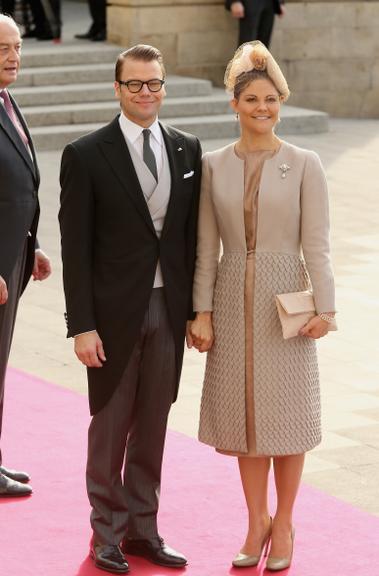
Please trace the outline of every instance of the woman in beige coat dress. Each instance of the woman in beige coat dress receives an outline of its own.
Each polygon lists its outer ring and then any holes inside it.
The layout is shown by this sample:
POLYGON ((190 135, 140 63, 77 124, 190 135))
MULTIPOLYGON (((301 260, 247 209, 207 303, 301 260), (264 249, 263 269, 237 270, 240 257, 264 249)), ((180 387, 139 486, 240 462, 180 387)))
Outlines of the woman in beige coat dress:
POLYGON ((233 566, 257 566, 264 551, 271 545, 266 567, 271 570, 282 570, 291 564, 294 535, 292 514, 304 464, 304 454, 321 442, 320 419, 320 398, 315 340, 327 334, 334 317, 334 284, 329 255, 329 225, 327 188, 323 169, 316 153, 299 148, 279 139, 274 132, 282 103, 289 95, 287 83, 274 59, 262 44, 255 42, 241 46, 226 70, 226 87, 233 92, 232 106, 239 119, 242 135, 237 142, 204 156, 199 219, 198 248, 194 286, 194 309, 198 312, 191 329, 194 344, 199 350, 208 352, 201 407, 199 439, 223 453, 237 456, 249 515, 248 533, 244 545, 233 561, 233 566), (275 303, 275 295, 306 290, 312 288, 317 313, 300 331, 298 336, 284 341, 275 303), (272 458, 277 495, 277 511, 272 520, 268 511, 268 477, 272 458), (219 261, 221 242, 223 253, 219 261))

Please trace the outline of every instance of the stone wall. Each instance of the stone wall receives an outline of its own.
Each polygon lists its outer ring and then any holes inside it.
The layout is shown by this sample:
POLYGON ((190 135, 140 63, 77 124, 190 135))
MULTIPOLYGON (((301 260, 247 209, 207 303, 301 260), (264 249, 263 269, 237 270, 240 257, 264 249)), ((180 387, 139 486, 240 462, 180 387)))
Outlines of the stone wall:
POLYGON ((237 29, 237 25, 223 7, 223 0, 108 0, 108 40, 124 46, 129 46, 140 42, 155 45, 163 52, 168 72, 207 78, 219 84, 222 80, 225 64, 230 58, 235 48, 237 29))
POLYGON ((281 63, 292 92, 291 103, 297 105, 324 110, 334 116, 379 117, 379 1, 346 1, 288 2, 286 16, 278 20, 273 39, 272 50, 281 63))
MULTIPOLYGON (((290 102, 295 105, 324 110, 335 116, 379 117, 379 0, 309 0, 305 1, 287 0, 285 17, 277 19, 273 36, 272 51, 280 62, 287 77, 292 93, 290 102)), ((225 65, 232 55, 236 46, 237 24, 224 9, 223 0, 111 0, 108 9, 108 39, 125 47, 141 42, 157 45, 163 51, 169 72, 208 78, 221 86, 225 65)))

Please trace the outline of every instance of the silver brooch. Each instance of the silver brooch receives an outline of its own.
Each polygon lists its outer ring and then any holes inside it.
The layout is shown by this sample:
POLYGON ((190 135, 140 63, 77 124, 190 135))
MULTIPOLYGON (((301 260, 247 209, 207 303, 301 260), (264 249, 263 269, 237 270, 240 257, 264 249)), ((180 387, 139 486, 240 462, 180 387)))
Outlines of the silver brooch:
POLYGON ((290 170, 290 166, 288 164, 284 163, 280 165, 279 168, 281 171, 281 176, 282 178, 286 178, 286 175, 289 170, 290 170))

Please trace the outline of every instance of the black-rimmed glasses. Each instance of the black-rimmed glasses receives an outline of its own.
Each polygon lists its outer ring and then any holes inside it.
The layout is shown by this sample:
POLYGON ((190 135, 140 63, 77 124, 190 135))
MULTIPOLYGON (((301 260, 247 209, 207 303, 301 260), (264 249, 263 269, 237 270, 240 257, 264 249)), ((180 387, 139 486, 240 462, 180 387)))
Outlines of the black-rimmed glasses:
POLYGON ((156 79, 152 79, 147 81, 134 80, 124 81, 118 80, 118 84, 126 86, 131 93, 136 93, 140 92, 145 84, 146 84, 150 92, 159 92, 164 84, 166 80, 156 79))

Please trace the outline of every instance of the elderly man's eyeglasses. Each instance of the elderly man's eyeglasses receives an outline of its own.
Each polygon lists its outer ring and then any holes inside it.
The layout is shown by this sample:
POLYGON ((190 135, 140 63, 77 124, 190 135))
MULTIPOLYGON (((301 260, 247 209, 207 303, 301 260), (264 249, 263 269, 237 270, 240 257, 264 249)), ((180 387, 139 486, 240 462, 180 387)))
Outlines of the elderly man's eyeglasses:
POLYGON ((152 79, 147 81, 134 80, 124 81, 118 81, 119 84, 126 86, 131 93, 136 93, 140 92, 145 84, 146 84, 150 92, 159 92, 166 81, 159 79, 152 79))

